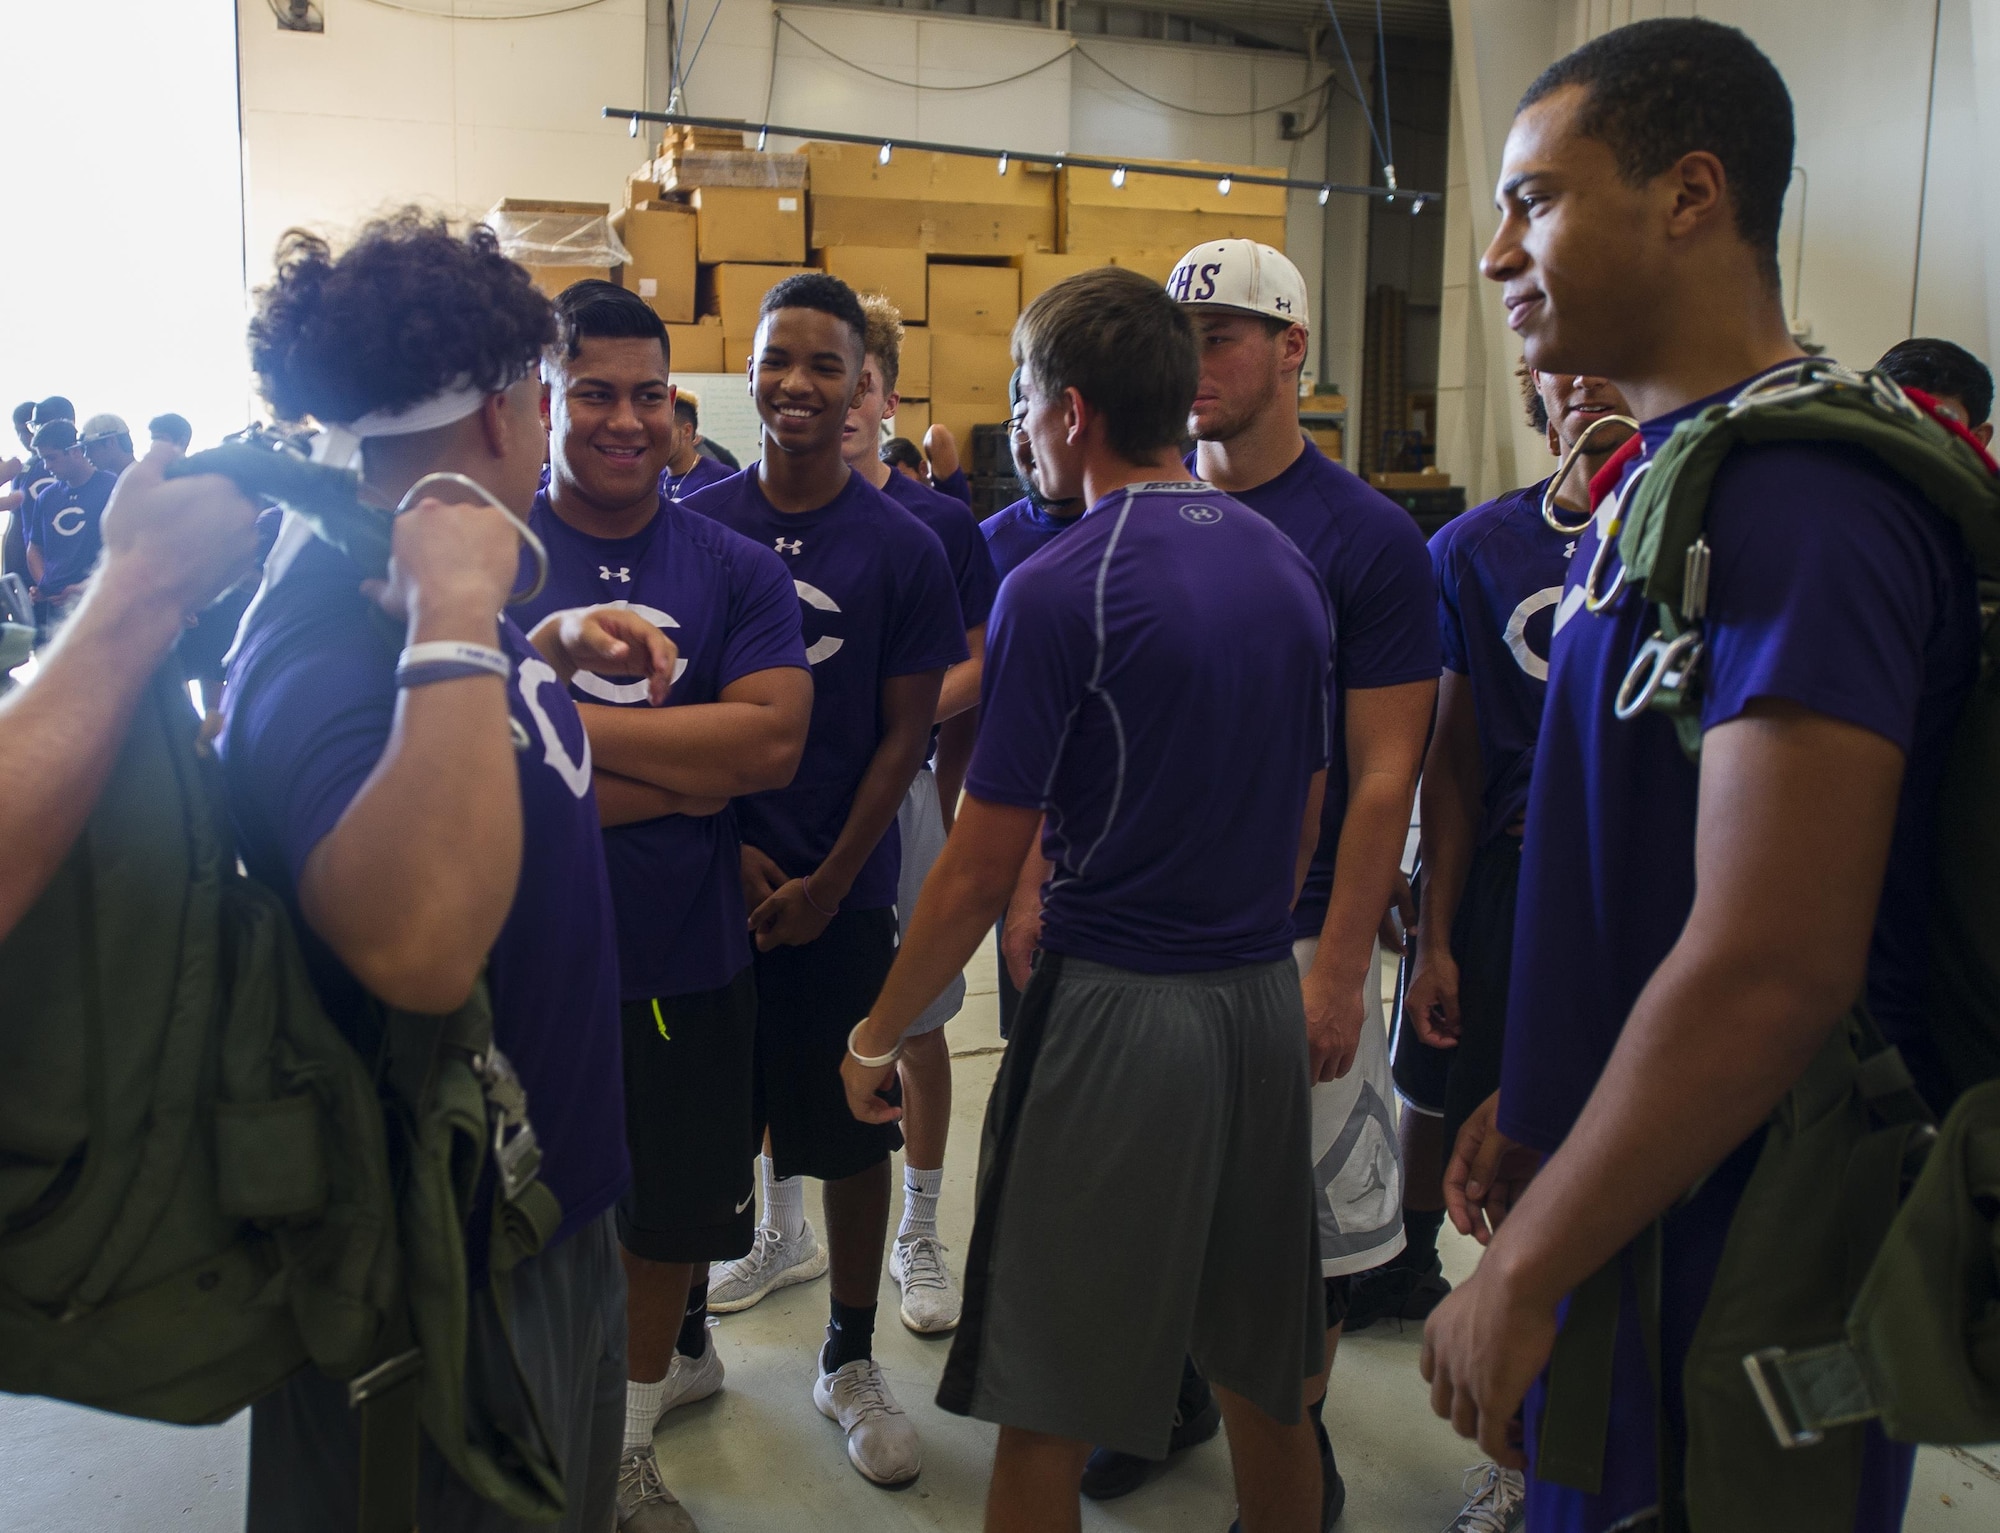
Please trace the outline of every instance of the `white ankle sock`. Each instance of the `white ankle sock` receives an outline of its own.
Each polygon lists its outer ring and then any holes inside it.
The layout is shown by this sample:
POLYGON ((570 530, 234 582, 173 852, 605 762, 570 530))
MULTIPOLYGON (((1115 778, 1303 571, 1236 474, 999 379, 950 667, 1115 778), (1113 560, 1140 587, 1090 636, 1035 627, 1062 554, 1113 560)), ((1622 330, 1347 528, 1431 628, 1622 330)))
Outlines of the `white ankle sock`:
POLYGON ((627 1379, 623 1452, 628 1454, 636 1449, 650 1446, 661 1412, 667 1381, 664 1377, 657 1382, 644 1383, 627 1379))
POLYGON ((904 1173, 905 1198, 898 1238, 914 1235, 937 1237, 936 1213, 942 1182, 942 1169, 920 1170, 906 1165, 904 1173))
POLYGON ((805 1224, 802 1180, 794 1177, 780 1179, 776 1175, 771 1157, 759 1155, 760 1180, 764 1199, 763 1226, 776 1229, 787 1241, 803 1235, 805 1224))

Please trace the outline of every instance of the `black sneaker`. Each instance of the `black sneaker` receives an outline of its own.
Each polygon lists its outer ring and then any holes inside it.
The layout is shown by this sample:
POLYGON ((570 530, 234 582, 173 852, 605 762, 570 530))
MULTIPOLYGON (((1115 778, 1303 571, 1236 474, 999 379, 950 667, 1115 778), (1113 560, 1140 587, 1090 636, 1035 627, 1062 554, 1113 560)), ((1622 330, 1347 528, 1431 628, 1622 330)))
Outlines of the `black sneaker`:
MULTIPOLYGON (((1347 1493, 1343 1477, 1339 1473, 1331 1445, 1323 1425, 1316 1421, 1315 1426, 1319 1445, 1323 1480, 1321 1528, 1322 1533, 1330 1533, 1343 1514, 1347 1493)), ((1240 1518, 1232 1522, 1229 1533, 1242 1533, 1240 1518)))
POLYGON ((1196 1376, 1193 1382, 1199 1385, 1198 1392, 1184 1385, 1170 1439, 1168 1460, 1155 1460, 1102 1448, 1094 1449, 1086 1464, 1080 1487, 1083 1496, 1098 1501, 1116 1499, 1137 1490, 1153 1472, 1181 1452, 1212 1439, 1221 1428, 1221 1413, 1206 1383, 1196 1376))
POLYGON ((1342 1326, 1348 1335, 1365 1329, 1381 1319, 1422 1322, 1451 1290, 1451 1284, 1442 1277, 1441 1264, 1434 1255, 1427 1268, 1419 1269, 1393 1264, 1354 1276, 1351 1282, 1349 1309, 1342 1326))

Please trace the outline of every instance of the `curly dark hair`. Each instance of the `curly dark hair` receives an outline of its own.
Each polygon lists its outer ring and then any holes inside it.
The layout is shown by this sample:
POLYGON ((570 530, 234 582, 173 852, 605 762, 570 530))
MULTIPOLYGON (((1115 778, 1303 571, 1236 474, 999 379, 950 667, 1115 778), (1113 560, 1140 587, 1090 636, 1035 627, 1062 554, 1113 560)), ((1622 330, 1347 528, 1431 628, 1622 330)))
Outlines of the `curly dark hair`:
POLYGON ((766 293, 760 305, 760 318, 785 308, 803 308, 825 313, 843 322, 853 332, 857 361, 866 360, 867 320, 857 295, 844 281, 823 272, 806 272, 781 280, 766 293))
POLYGON ((249 328, 251 361, 264 397, 280 420, 349 421, 378 410, 402 409, 464 380, 494 392, 518 379, 556 338, 551 306, 524 269, 503 255, 494 231, 480 224, 458 236, 444 218, 408 208, 367 225, 353 244, 336 258, 327 240, 303 230, 289 230, 278 243, 276 279, 257 292, 257 308, 249 328))
POLYGON ((1540 394, 1534 374, 1524 359, 1516 366, 1515 375, 1519 383, 1528 424, 1538 433, 1546 433, 1549 425, 1549 418, 1545 404, 1540 394))
POLYGON ((1778 280, 1777 245, 1784 197, 1792 175, 1794 123, 1791 99, 1779 71, 1743 32, 1707 19, 1667 17, 1640 21, 1604 33, 1546 68, 1521 98, 1517 113, 1568 85, 1581 85, 1587 94, 1578 118, 1578 131, 1610 148, 1625 182, 1636 186, 1663 172, 1688 153, 1706 150, 1723 165, 1738 234, 1761 255, 1771 282, 1778 280))

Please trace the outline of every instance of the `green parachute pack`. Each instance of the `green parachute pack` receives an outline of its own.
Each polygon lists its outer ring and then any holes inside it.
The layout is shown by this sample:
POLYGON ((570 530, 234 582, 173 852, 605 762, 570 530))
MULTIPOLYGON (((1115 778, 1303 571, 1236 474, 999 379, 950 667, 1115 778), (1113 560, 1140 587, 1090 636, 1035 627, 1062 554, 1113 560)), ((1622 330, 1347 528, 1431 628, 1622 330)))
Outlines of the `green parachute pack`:
MULTIPOLYGON (((1586 599, 1604 604, 1623 583, 1653 605, 1660 626, 1636 658, 1615 703, 1620 718, 1664 711, 1690 759, 1700 756, 1701 653, 1710 553, 1704 530, 1710 488, 1719 465, 1738 444, 1827 441, 1865 450, 1922 494, 1960 530, 1978 578, 1982 633, 1978 675, 1963 708, 1939 800, 1929 1020, 1956 1098, 1940 1126, 1899 1056, 1858 1003, 1772 1115, 1684 1366, 1685 1458, 1678 1468, 1661 1433, 1661 1533, 1815 1533, 1852 1525, 1867 1421, 1902 1443, 1971 1444, 2000 1440, 2000 778, 2000 480, 1982 453, 1886 377, 1809 359, 1684 422, 1630 483, 1585 585, 1586 599), (1607 572, 1614 537, 1623 573, 1607 572)), ((1657 1381, 1659 1225, 1575 1291, 1552 1357, 1537 1469, 1540 1477, 1592 1493, 1599 1490, 1622 1271, 1630 1274, 1657 1381)))
MULTIPOLYGON (((323 1012, 281 901, 238 871, 216 763, 197 748, 198 722, 172 659, 152 678, 101 798, 54 880, 0 947, 0 1390, 185 1425, 223 1421, 308 1365, 344 1382, 361 1418, 360 1533, 407 1533, 415 1526, 420 1431, 474 1490, 515 1517, 553 1523, 565 1506, 560 1463, 510 1345, 468 1376, 468 1337, 507 1333, 509 1276, 559 1225, 519 1081, 495 1045, 484 983, 460 1011, 440 1018, 375 1008, 379 1055, 364 1059, 323 1012), (477 1216, 490 1220, 490 1283, 470 1283, 463 1235, 477 1216)), ((387 569, 390 519, 359 504, 356 476, 307 462, 274 438, 255 438, 192 457, 170 473, 220 472, 295 512, 372 574, 387 569)))

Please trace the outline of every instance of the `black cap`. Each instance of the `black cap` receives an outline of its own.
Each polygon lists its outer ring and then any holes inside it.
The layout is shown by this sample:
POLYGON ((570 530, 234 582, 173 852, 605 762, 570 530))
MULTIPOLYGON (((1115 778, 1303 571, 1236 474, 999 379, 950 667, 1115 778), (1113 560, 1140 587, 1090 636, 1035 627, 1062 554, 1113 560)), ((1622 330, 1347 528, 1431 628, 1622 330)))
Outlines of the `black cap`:
POLYGON ((44 456, 49 452, 66 450, 77 445, 79 438, 73 422, 58 418, 39 426, 35 431, 32 444, 33 451, 44 456))
POLYGON ((50 396, 35 404, 33 418, 37 427, 58 420, 74 421, 76 417, 75 409, 70 400, 62 396, 50 396))

